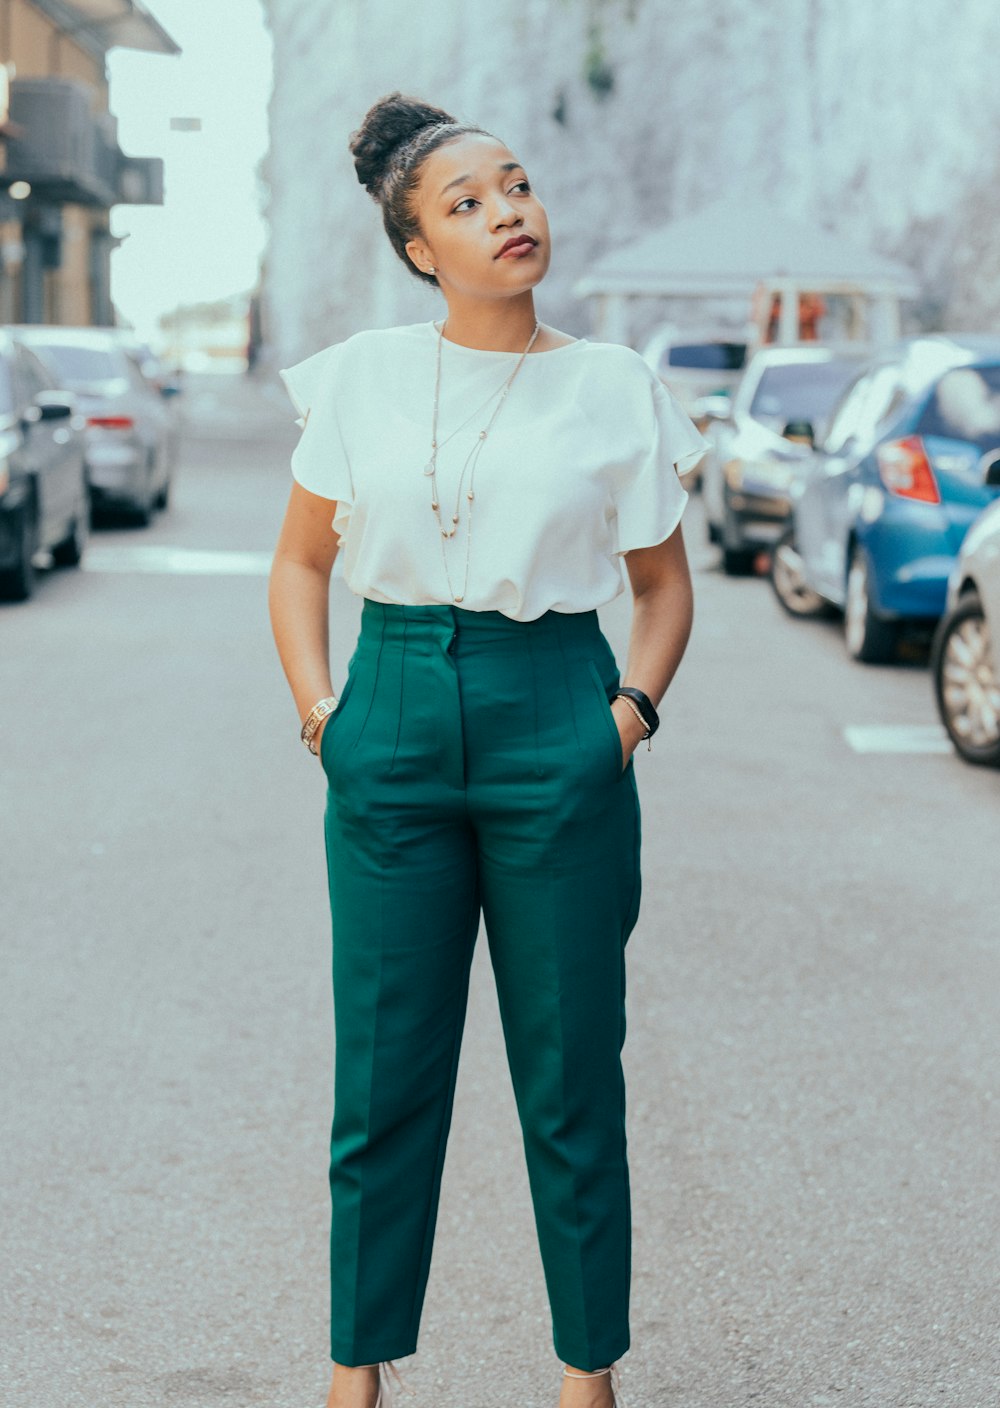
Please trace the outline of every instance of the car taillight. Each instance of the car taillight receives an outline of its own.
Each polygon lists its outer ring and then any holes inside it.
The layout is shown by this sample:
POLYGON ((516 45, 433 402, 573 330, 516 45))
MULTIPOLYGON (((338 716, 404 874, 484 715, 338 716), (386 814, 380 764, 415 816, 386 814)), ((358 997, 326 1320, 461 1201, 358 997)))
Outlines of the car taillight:
POLYGON ((880 476, 884 485, 891 493, 906 498, 932 503, 941 503, 940 492, 920 435, 912 435, 898 440, 886 442, 877 447, 876 456, 880 476))
POLYGON ((132 429, 135 421, 129 416, 88 416, 86 425, 106 429, 132 429))

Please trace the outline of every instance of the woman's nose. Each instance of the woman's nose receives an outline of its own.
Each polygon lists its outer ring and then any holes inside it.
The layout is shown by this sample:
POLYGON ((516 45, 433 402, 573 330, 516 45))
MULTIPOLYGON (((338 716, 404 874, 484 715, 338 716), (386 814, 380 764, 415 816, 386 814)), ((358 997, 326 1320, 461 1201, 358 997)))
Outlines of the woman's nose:
POLYGON ((494 225, 504 224, 510 222, 512 216, 517 216, 516 207, 510 202, 504 199, 495 202, 492 212, 492 221, 494 225))

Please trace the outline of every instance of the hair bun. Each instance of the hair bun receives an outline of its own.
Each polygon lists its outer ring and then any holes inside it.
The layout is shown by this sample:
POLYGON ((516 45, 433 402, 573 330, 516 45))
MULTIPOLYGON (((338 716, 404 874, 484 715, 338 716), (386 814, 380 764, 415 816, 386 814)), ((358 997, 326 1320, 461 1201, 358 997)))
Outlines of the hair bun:
POLYGON ((457 121, 453 116, 442 109, 395 91, 378 100, 366 113, 359 128, 350 135, 349 148, 353 156, 358 180, 373 197, 377 199, 396 150, 424 128, 457 121))

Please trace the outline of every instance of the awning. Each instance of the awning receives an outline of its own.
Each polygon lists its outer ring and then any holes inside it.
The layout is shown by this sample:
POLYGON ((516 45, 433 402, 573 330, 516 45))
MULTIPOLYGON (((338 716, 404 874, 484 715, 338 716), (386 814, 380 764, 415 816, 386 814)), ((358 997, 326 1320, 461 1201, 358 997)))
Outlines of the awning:
POLYGON ((105 51, 117 47, 167 54, 181 53, 180 47, 163 28, 140 0, 30 0, 34 5, 48 16, 63 32, 77 36, 92 47, 105 51))

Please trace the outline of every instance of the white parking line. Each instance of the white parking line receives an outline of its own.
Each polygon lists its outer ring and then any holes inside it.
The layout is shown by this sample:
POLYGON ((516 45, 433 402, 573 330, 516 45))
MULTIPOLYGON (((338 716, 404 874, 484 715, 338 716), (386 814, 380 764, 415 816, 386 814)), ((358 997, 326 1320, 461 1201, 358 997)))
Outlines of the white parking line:
POLYGON ((855 752, 865 754, 877 753, 888 754, 943 754, 952 752, 952 745, 944 728, 938 725, 870 725, 866 726, 846 726, 843 731, 845 740, 855 752))
POLYGON ((97 572, 266 576, 271 569, 272 553, 238 550, 192 549, 155 544, 114 546, 88 545, 81 564, 83 570, 97 572))

